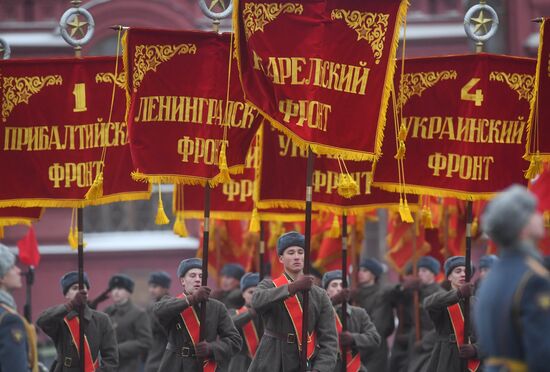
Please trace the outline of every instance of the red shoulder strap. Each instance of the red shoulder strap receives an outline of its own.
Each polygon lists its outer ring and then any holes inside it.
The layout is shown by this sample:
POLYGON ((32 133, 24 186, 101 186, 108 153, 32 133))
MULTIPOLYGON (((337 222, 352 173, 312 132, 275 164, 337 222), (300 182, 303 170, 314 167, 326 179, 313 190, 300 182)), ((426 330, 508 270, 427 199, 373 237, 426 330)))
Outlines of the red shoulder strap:
MULTIPOLYGON (((252 358, 254 358, 257 349, 259 344, 259 339, 256 328, 254 322, 250 319, 243 327, 243 332, 245 340, 249 351, 252 358)), ((238 315, 246 312, 249 310, 244 306, 237 311, 238 315)))
MULTIPOLYGON (((447 307, 447 308, 453 328, 457 344, 457 346, 464 344, 464 319, 462 311, 458 302, 455 304, 447 307)), ((480 365, 480 361, 477 359, 468 359, 468 370, 472 372, 476 372, 480 365)))
MULTIPOLYGON (((80 328, 79 326, 80 322, 78 317, 74 317, 70 320, 66 315, 64 321, 68 327, 70 333, 72 338, 73 343, 75 346, 80 357, 81 356, 80 347, 80 328)), ((84 350, 85 372, 95 372, 99 365, 98 360, 93 361, 91 352, 87 337, 85 334, 84 339, 84 350)))
MULTIPOLYGON (((360 357, 358 352, 354 357, 350 349, 346 353, 347 366, 346 370, 349 372, 358 372, 361 366, 361 362, 360 357)), ((334 314, 335 312, 335 320, 337 332, 339 334, 342 332, 343 328, 341 320, 338 314, 335 309, 334 314)))

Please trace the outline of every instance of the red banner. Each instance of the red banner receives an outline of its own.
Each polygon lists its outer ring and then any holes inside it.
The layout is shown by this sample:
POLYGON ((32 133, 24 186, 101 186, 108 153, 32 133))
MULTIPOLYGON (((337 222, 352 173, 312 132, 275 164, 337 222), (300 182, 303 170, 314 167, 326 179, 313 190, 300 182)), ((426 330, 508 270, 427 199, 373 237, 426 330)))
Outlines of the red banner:
MULTIPOLYGON (((372 178, 372 164, 365 162, 348 161, 344 163, 336 159, 318 155, 315 161, 313 177, 313 209, 330 211, 340 215, 344 212, 351 214, 363 213, 378 208, 398 208, 400 195, 376 189, 371 190, 370 185, 372 178), (347 174, 354 180, 358 187, 358 195, 349 198, 341 197, 338 190, 342 183, 343 177, 347 174)), ((261 170, 258 179, 258 205, 262 208, 290 208, 305 209, 307 151, 302 150, 286 136, 270 127, 265 127, 263 133, 262 143, 261 170), (291 188, 289 182, 293 183, 291 188)), ((408 201, 413 203, 412 199, 408 201)))
POLYGON ((308 0, 267 3, 256 0, 235 0, 234 23, 239 69, 246 100, 263 112, 272 125, 289 136, 302 148, 310 147, 315 153, 337 155, 349 160, 376 160, 380 155, 386 117, 386 111, 395 69, 395 58, 401 24, 406 16, 407 0, 372 0, 359 2, 351 0, 308 0))
POLYGON ((227 178, 220 170, 233 174, 242 172, 249 146, 263 117, 257 111, 244 101, 235 61, 230 46, 232 35, 209 32, 130 29, 125 37, 125 63, 128 76, 128 92, 131 96, 129 119, 131 151, 136 171, 133 178, 150 182, 203 184, 208 180, 213 186, 227 178))
POLYGON ((535 85, 536 89, 531 101, 531 110, 529 120, 528 136, 527 138, 525 158, 531 161, 532 166, 538 169, 532 169, 531 174, 526 174, 527 178, 532 178, 542 171, 541 166, 541 161, 550 162, 550 139, 548 134, 550 126, 550 109, 546 103, 550 98, 550 33, 547 28, 550 19, 545 18, 541 24, 540 31, 540 37, 535 85))
POLYGON ((407 264, 413 259, 417 259, 423 256, 429 252, 431 248, 429 243, 425 239, 425 229, 420 227, 415 224, 403 223, 398 213, 391 213, 388 222, 388 234, 387 239, 388 251, 386 254, 386 261, 398 272, 403 274, 407 264))
POLYGON ((0 130, 0 174, 10 178, 0 189, 0 206, 45 207, 77 207, 129 200, 148 199, 150 194, 147 186, 132 180, 130 175, 133 168, 128 144, 123 83, 123 75, 115 75, 115 58, 101 57, 99 58, 70 59, 16 60, 0 61, 0 98, 2 108, 0 130), (102 196, 92 200, 85 200, 85 195, 101 172, 103 176, 102 196), (114 90, 113 110, 111 114, 111 101, 114 90))
POLYGON ((0 226, 9 226, 22 224, 23 225, 29 225, 33 222, 39 220, 42 216, 44 209, 36 207, 31 208, 7 207, 5 208, 0 208, 0 226))
MULTIPOLYGON (((384 156, 377 165, 374 185, 386 190, 400 191, 400 181, 405 180, 404 191, 426 195, 454 197, 467 200, 489 199, 497 192, 514 183, 525 184, 523 172, 529 164, 523 160, 529 110, 529 100, 533 93, 533 87, 535 63, 533 59, 483 54, 424 58, 406 60, 402 90, 396 93, 397 108, 403 107, 402 115, 398 112, 400 127, 386 132, 383 148, 384 156), (404 160, 404 178, 400 178, 396 161, 394 157, 398 140, 407 145, 404 160)), ((390 107, 389 123, 394 123, 394 110, 390 107)), ((395 84, 399 87, 401 79, 400 74, 396 74, 395 84)))

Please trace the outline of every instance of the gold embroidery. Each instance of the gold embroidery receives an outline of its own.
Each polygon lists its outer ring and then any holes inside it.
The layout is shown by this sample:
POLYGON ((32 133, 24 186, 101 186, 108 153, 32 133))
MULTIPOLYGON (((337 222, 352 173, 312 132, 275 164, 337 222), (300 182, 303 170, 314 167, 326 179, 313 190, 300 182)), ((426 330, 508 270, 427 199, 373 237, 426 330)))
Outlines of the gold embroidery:
POLYGON ((150 71, 156 72, 157 67, 162 63, 168 61, 176 55, 189 54, 196 54, 197 48, 195 44, 181 44, 177 45, 140 45, 136 46, 134 58, 134 69, 132 79, 133 77, 134 92, 139 87, 146 73, 150 71))
POLYGON ((274 20, 282 13, 303 14, 303 5, 296 3, 277 4, 277 3, 260 4, 246 3, 244 9, 243 14, 245 33, 247 40, 256 32, 259 31, 263 32, 266 25, 274 20))
POLYGON ((453 70, 443 70, 445 71, 412 73, 404 74, 403 79, 402 94, 398 94, 398 107, 403 107, 412 96, 416 95, 420 97, 425 90, 432 87, 440 81, 445 80, 453 80, 457 78, 457 72, 453 70))
POLYGON ((501 72, 491 72, 489 77, 490 81, 497 81, 506 83, 510 88, 518 93, 519 100, 524 99, 530 102, 533 96, 534 92, 534 88, 535 76, 528 74, 511 73, 501 72))
POLYGON ((365 40, 369 43, 374 54, 376 64, 378 64, 383 54, 385 38, 388 26, 389 14, 378 13, 362 12, 356 10, 334 9, 331 14, 331 20, 338 20, 343 19, 347 24, 351 28, 357 32, 357 41, 365 40))
POLYGON ((41 91, 44 86, 58 85, 62 85, 62 77, 59 75, 50 75, 46 76, 14 77, 3 77, 3 91, 2 114, 2 120, 5 122, 14 108, 21 103, 27 104, 31 96, 41 91))
POLYGON ((124 90, 126 85, 126 72, 121 72, 117 74, 116 81, 115 81, 115 77, 114 73, 107 72, 105 73, 100 73, 96 74, 96 83, 111 83, 115 82, 115 83, 117 87, 124 90))

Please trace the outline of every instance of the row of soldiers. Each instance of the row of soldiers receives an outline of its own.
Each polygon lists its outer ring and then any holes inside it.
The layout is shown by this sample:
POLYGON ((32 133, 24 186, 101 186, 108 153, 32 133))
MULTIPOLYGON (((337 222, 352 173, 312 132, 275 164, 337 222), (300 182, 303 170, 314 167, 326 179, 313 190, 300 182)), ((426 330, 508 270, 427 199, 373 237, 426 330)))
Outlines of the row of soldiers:
MULTIPOLYGON (((345 359, 348 371, 461 371, 467 368, 471 371, 546 371, 550 356, 547 338, 550 327, 550 275, 542 265, 535 244, 544 231, 541 215, 536 211, 536 201, 527 190, 515 187, 505 192, 489 204, 483 220, 484 229, 502 249, 501 260, 488 256, 481 260, 482 283, 479 287, 479 299, 468 331, 464 333, 467 304, 475 304, 476 286, 466 281, 466 259, 461 256, 450 257, 444 264, 445 282, 440 285, 435 281, 440 269, 438 261, 431 257, 423 257, 417 262, 418 276, 407 276, 399 285, 388 287, 381 284, 382 265, 374 259, 361 261, 358 288, 352 292, 342 287, 343 273, 338 270, 325 273, 320 286, 314 285, 314 276, 304 275, 304 236, 296 232, 287 233, 278 238, 277 251, 285 272, 279 277, 260 280, 257 273, 244 274, 236 265, 226 267, 221 292, 202 285, 202 261, 196 258, 183 260, 176 270, 183 292, 175 297, 169 296, 170 277, 164 273, 151 274, 150 287, 157 300, 146 314, 129 301, 134 282, 123 274, 111 278, 110 292, 115 304, 100 312, 93 309, 98 301, 88 301, 89 279, 85 278, 85 289, 79 290, 77 273, 71 272, 62 277, 61 286, 67 302, 47 310, 39 317, 37 324, 56 344, 58 358, 50 370, 57 372, 79 371, 81 355, 78 344, 78 310, 84 310, 86 371, 138 371, 139 357, 148 350, 147 371, 298 371, 301 366, 300 350, 306 349, 306 370, 322 372, 341 371, 345 359), (302 346, 303 296, 307 291, 309 298, 307 344, 302 346), (391 352, 386 339, 394 332, 394 308, 400 320, 391 352), (206 305, 204 335, 200 335, 201 308, 206 305), (346 306, 346 324, 342 324, 344 303, 346 306)), ((8 292, 17 270, 10 252, 2 251, 0 257, 0 301, 10 328, 0 323, 0 337, 7 331, 7 338, 0 339, 0 371, 30 371, 36 357, 31 326, 18 318, 8 292), (4 354, 13 355, 22 349, 18 361, 4 362, 4 354), (6 339, 15 346, 7 346, 6 339)))

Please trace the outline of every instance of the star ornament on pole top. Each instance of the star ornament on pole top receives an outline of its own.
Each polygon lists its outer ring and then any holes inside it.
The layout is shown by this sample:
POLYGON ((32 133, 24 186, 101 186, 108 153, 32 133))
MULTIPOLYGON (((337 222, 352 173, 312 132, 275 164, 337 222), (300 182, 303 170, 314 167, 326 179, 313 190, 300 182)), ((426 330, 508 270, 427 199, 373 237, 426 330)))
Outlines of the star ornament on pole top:
POLYGON ((475 24, 474 29, 474 33, 479 35, 479 34, 483 35, 488 33, 490 29, 488 28, 488 24, 492 24, 493 19, 491 18, 485 18, 485 16, 483 10, 481 10, 478 16, 473 18, 471 18, 471 23, 475 24), (483 30, 482 34, 480 31, 483 30))
POLYGON ((206 3, 206 0, 198 0, 199 6, 204 15, 214 21, 219 21, 226 18, 230 17, 233 9, 233 4, 232 0, 211 0, 209 4, 206 3))
POLYGON ((499 25, 499 20, 498 15, 494 9, 483 1, 481 3, 473 6, 468 10, 464 18, 464 25, 465 31, 468 37, 480 45, 481 45, 495 35, 499 25))
POLYGON ((222 10, 226 10, 225 0, 212 0, 208 9, 212 11, 216 6, 220 6, 218 7, 222 9, 222 10))
POLYGON ((70 33, 70 37, 74 37, 78 32, 82 38, 86 35, 85 29, 87 28, 88 22, 84 21, 81 21, 80 17, 77 13, 71 21, 67 23, 68 27, 69 25, 71 29, 70 33))
POLYGON ((68 44, 76 48, 81 47, 89 42, 93 35, 95 26, 94 18, 86 9, 78 7, 80 8, 69 8, 62 16, 60 22, 60 27, 61 35, 68 44), (74 38, 78 35, 81 38, 74 38))

